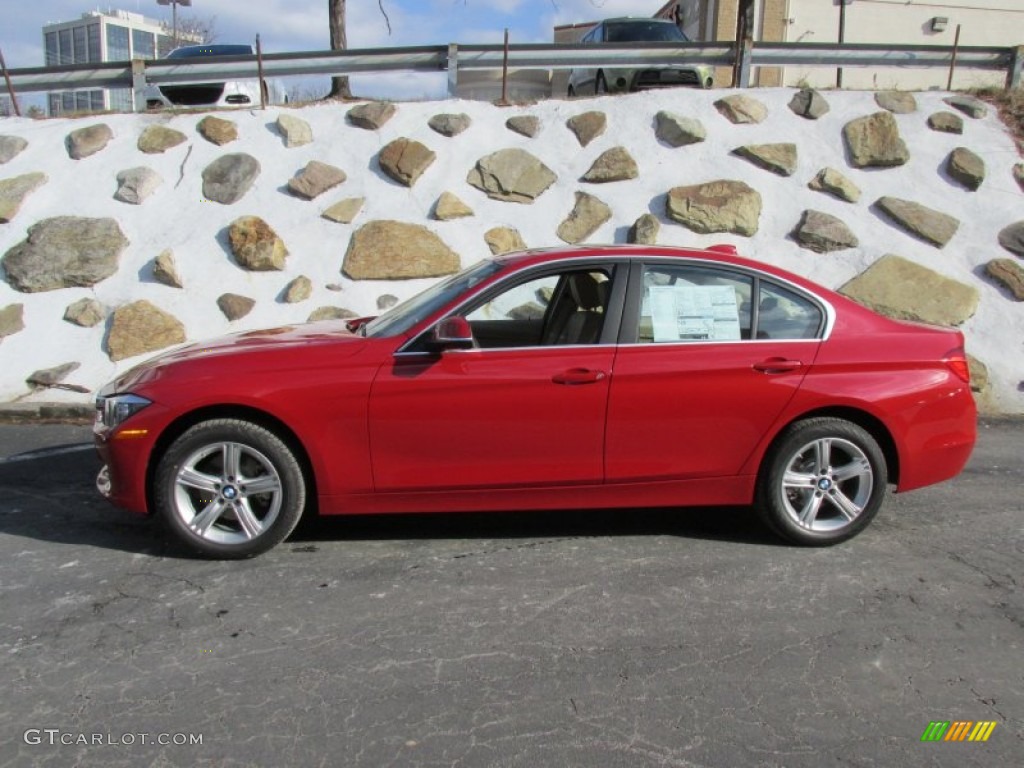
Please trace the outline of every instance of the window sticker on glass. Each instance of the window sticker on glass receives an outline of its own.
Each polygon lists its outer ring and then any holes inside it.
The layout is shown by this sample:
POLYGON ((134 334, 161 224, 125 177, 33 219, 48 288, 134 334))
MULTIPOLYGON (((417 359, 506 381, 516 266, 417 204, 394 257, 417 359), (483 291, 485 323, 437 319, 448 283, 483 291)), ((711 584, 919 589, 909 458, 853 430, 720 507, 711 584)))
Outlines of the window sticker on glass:
POLYGON ((712 340, 710 341, 737 340, 741 338, 738 308, 735 288, 731 286, 674 286, 650 286, 649 291, 649 301, 655 342, 712 340))

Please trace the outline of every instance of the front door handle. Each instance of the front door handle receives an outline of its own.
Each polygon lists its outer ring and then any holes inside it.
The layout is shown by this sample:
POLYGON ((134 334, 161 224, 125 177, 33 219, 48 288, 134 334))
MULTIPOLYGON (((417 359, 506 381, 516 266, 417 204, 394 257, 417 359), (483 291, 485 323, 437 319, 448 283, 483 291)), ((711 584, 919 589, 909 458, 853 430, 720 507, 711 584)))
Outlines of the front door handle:
POLYGON ((573 368, 554 375, 551 380, 556 384, 571 385, 576 385, 594 383, 598 382, 604 379, 606 375, 604 371, 581 368, 573 368))
POLYGON ((753 369, 760 372, 769 374, 776 373, 783 373, 795 371, 802 367, 802 362, 798 360, 792 360, 779 357, 773 357, 757 363, 753 364, 753 369))

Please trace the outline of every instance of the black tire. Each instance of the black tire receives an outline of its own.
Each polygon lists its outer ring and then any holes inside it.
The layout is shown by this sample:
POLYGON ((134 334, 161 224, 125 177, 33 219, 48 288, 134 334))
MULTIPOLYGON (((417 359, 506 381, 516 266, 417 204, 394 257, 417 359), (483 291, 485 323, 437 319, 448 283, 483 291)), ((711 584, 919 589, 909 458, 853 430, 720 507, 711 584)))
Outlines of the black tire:
POLYGON ((789 542, 809 546, 829 546, 850 539, 866 528, 880 508, 886 492, 887 466, 883 453, 876 440, 863 428, 851 422, 836 418, 814 418, 792 424, 778 437, 766 455, 759 474, 756 501, 757 510, 770 529, 789 542))
POLYGON ((608 93, 608 87, 603 72, 598 72, 595 82, 595 96, 603 95, 608 93))
POLYGON ((302 469, 293 451, 273 432, 254 423, 235 419, 217 419, 200 423, 190 428, 173 442, 160 458, 155 475, 153 496, 157 513, 174 536, 190 548, 209 558, 236 559, 251 557, 267 551, 285 539, 298 523, 306 502, 306 484, 302 469))

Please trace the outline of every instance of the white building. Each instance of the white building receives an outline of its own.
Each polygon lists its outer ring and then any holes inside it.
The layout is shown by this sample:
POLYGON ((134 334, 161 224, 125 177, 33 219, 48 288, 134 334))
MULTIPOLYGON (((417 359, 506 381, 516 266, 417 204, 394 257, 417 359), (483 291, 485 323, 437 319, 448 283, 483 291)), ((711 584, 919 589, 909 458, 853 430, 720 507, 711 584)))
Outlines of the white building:
MULTIPOLYGON (((47 24, 42 29, 45 54, 45 67, 137 59, 154 59, 166 55, 175 43, 159 21, 147 18, 139 14, 121 10, 87 11, 78 20, 47 24)), ((105 110, 132 111, 132 90, 126 89, 100 89, 54 92, 48 93, 48 111, 51 116, 78 111, 100 111, 105 110)), ((179 42, 202 42, 185 35, 179 33, 179 42)))
MULTIPOLYGON (((1024 44, 1024 0, 845 0, 844 42, 899 45, 907 44, 953 46, 958 25, 960 30, 959 46, 1011 47, 1024 44)), ((784 25, 786 42, 828 43, 839 39, 839 3, 816 0, 789 0, 787 17, 784 25)), ((852 67, 843 69, 843 88, 921 90, 946 87, 948 70, 944 68, 876 68, 852 67)), ((833 86, 836 81, 836 69, 791 66, 785 68, 785 85, 806 83, 820 87, 833 86)), ((978 70, 956 69, 952 83, 954 89, 1004 85, 1006 73, 978 70)))
MULTIPOLYGON (((961 46, 1016 47, 1024 44, 1024 0, 669 0, 655 15, 676 19, 691 38, 706 41, 734 41, 739 27, 744 27, 753 41, 827 44, 838 42, 842 17, 844 43, 890 46, 919 45, 953 46, 958 25, 961 46)), ((946 87, 948 72, 946 68, 880 67, 848 67, 843 69, 843 88, 920 90, 946 87)), ((837 86, 836 67, 785 66, 755 68, 753 82, 758 85, 808 86, 825 88, 837 86)), ((953 81, 953 89, 1004 85, 1006 72, 957 69, 953 81)), ((716 75, 716 86, 731 84, 732 68, 720 67, 716 75)))

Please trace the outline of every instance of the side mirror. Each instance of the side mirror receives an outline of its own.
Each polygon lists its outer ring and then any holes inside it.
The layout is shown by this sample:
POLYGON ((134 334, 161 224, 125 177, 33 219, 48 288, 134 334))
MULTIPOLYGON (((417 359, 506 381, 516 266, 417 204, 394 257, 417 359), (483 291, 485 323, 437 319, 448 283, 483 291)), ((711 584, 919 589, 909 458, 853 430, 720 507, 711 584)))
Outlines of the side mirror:
POLYGON ((376 318, 376 316, 368 316, 351 319, 346 322, 346 327, 349 332, 355 333, 364 326, 376 318))
POLYGON ((432 332, 432 343, 438 350, 453 349, 469 349, 474 348, 476 344, 470 324, 463 316, 452 316, 441 320, 434 328, 432 332))

